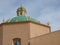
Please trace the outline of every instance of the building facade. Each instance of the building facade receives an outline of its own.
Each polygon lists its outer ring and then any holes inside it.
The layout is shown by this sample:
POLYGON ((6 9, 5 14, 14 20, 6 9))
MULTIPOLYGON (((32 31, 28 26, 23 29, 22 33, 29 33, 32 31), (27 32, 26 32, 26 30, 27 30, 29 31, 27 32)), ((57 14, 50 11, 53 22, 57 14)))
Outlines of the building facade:
POLYGON ((26 16, 27 11, 26 10, 25 8, 21 6, 21 7, 18 8, 16 12, 17 12, 17 16, 16 16, 12 18, 7 20, 7 21, 0 24, 0 45, 49 45, 47 44, 51 45, 59 45, 60 43, 59 44, 60 38, 60 34, 59 36, 60 32, 60 31, 54 32, 56 33, 52 32, 51 33, 50 26, 49 25, 45 25, 41 23, 35 19, 29 16, 26 16), (52 40, 53 40, 53 41, 52 42, 52 40), (54 41, 55 41, 55 42, 54 43, 54 41), (57 43, 57 41, 58 41, 58 42, 57 43), (55 44, 55 43, 56 43, 57 44, 55 44))

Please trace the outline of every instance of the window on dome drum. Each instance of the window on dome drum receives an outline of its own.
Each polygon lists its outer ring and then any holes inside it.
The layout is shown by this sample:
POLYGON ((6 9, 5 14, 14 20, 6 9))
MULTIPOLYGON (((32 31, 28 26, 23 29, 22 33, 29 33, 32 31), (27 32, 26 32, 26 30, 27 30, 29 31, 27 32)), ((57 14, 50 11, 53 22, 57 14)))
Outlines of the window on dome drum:
POLYGON ((13 45, 21 45, 21 39, 20 38, 17 38, 13 39, 13 45))
POLYGON ((22 15, 22 12, 20 12, 20 15, 22 15))

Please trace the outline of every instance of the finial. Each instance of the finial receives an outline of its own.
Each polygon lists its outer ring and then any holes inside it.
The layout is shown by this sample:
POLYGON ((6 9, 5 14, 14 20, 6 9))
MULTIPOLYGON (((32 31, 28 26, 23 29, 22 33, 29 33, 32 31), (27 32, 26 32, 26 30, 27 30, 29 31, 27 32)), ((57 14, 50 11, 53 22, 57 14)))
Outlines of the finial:
POLYGON ((40 23, 40 21, 37 22, 40 23))
POLYGON ((17 22, 18 22, 17 18, 16 21, 17 22))
POLYGON ((2 20, 4 24, 5 20, 3 16, 3 20, 2 20))
POLYGON ((3 20, 3 24, 5 20, 4 21, 4 16, 2 22, 3 20))
POLYGON ((30 16, 27 16, 27 21, 30 21, 30 16))
POLYGON ((47 25, 50 26, 50 22, 48 22, 47 25))

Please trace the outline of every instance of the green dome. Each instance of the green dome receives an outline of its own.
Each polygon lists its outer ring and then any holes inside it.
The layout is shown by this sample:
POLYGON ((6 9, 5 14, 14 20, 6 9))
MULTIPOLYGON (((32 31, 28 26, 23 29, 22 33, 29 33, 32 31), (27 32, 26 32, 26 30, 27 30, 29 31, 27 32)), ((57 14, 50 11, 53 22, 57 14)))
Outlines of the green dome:
POLYGON ((16 16, 6 21, 7 22, 20 22, 29 21, 36 22, 40 22, 36 20, 36 19, 28 17, 30 16, 25 16, 19 15, 21 16, 16 16))

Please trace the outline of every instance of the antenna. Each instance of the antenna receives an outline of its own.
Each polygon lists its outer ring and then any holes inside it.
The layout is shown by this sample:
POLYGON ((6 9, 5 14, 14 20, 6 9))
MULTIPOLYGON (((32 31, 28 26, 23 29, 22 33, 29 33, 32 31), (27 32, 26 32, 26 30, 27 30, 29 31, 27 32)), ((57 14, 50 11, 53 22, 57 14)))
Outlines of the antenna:
POLYGON ((47 25, 50 26, 50 22, 48 22, 47 25))

